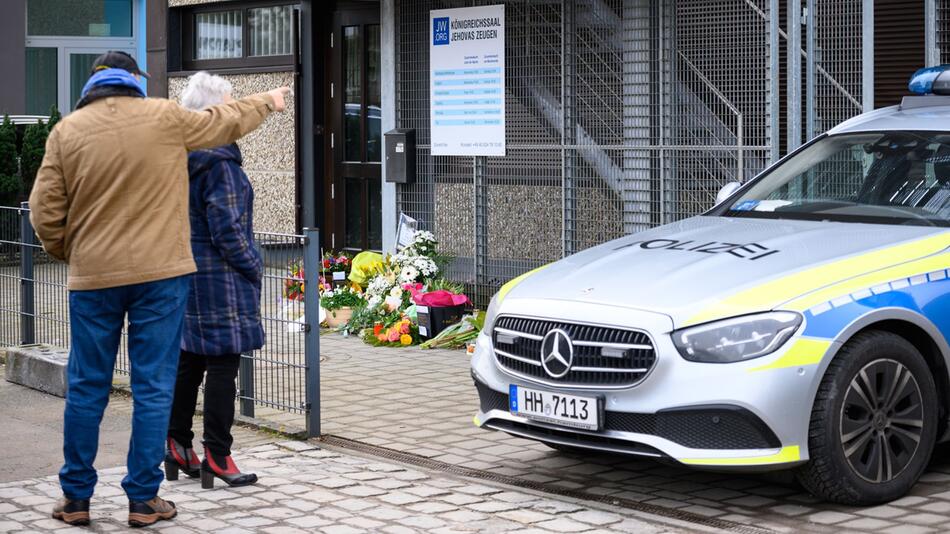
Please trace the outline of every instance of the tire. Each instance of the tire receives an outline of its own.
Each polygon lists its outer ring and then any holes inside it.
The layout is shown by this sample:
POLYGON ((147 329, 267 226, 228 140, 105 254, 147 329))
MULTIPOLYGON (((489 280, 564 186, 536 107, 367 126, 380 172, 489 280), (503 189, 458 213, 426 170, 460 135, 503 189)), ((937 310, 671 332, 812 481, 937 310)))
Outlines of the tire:
POLYGON ((812 411, 808 442, 810 461, 796 472, 799 482, 814 495, 828 501, 850 505, 867 505, 884 503, 900 498, 910 490, 928 465, 935 445, 938 422, 937 392, 932 373, 920 352, 904 338, 885 331, 867 331, 857 335, 845 344, 830 364, 820 385, 812 411))

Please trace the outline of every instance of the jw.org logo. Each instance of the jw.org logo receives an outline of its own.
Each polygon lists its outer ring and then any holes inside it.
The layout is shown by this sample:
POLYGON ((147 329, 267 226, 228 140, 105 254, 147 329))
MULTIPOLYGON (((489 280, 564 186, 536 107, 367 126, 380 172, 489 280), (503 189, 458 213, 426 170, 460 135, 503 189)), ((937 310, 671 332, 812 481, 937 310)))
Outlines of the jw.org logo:
POLYGON ((450 40, 449 28, 450 26, 450 18, 448 17, 433 18, 433 45, 450 45, 450 40))

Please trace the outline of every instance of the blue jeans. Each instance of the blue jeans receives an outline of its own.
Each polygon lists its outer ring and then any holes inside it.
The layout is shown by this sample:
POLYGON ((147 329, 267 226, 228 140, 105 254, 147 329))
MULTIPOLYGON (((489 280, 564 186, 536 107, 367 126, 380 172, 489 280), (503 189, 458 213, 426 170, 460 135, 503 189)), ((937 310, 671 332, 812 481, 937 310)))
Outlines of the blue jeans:
POLYGON ((100 423, 109 398, 115 362, 124 320, 128 313, 128 350, 131 367, 131 383, 134 409, 127 463, 128 473, 121 483, 131 501, 144 501, 155 497, 163 478, 160 465, 164 457, 164 444, 174 390, 185 305, 189 287, 187 275, 159 281, 89 291, 69 291, 71 347, 67 369, 67 389, 64 419, 64 465, 59 474, 64 495, 71 499, 90 499, 98 478, 93 464, 97 453, 100 423))

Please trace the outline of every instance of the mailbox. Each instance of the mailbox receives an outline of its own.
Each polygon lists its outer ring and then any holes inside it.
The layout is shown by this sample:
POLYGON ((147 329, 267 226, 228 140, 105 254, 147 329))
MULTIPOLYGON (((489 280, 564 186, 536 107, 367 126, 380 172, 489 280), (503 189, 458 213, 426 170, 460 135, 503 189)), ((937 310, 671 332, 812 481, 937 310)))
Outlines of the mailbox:
POLYGON ((411 129, 394 129, 384 133, 385 155, 385 178, 387 182, 407 184, 415 182, 415 164, 416 160, 415 141, 415 131, 411 129))

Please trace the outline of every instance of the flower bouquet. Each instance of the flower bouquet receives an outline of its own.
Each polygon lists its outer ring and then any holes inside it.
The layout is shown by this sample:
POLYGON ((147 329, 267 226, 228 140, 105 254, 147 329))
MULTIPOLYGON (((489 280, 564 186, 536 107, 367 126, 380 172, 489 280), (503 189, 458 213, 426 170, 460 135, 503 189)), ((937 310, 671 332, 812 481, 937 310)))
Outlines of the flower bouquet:
POLYGON ((412 345, 418 343, 418 328, 411 321, 408 317, 401 317, 399 320, 387 327, 382 323, 378 323, 371 329, 365 329, 363 336, 363 340, 369 344, 376 346, 390 346, 395 347, 412 345))
POLYGON ((287 275, 284 280, 283 298, 290 300, 298 300, 302 301, 304 297, 305 283, 305 272, 302 260, 293 260, 288 267, 287 275))
POLYGON ((325 322, 330 328, 338 328, 347 324, 350 320, 354 309, 364 304, 365 300, 359 286, 344 285, 336 288, 328 288, 320 293, 320 306, 327 311, 325 322))
POLYGON ((352 258, 343 252, 338 255, 331 253, 325 253, 321 261, 321 272, 327 276, 333 285, 338 285, 345 284, 346 278, 352 267, 352 258))
POLYGON ((305 273, 302 260, 297 259, 290 262, 287 268, 287 273, 284 280, 282 295, 282 305, 279 317, 287 323, 287 332, 303 332, 305 325, 304 309, 305 273))

